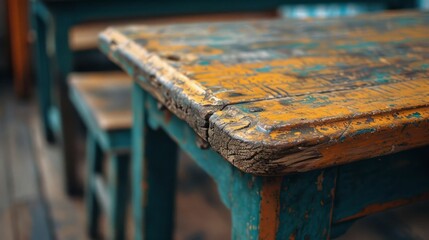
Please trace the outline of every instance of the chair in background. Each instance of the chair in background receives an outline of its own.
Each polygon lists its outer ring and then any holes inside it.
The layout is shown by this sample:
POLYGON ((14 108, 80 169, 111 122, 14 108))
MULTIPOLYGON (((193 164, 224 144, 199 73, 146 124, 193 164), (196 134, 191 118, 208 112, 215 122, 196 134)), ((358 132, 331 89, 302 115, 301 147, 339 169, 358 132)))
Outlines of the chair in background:
POLYGON ((132 117, 131 110, 131 80, 127 74, 119 72, 74 73, 69 76, 70 98, 87 129, 87 173, 86 196, 87 227, 89 235, 94 238, 99 235, 99 217, 102 209, 107 216, 109 239, 124 239, 126 212, 129 184, 129 154, 130 150, 132 117), (103 165, 106 161, 107 165, 107 176, 103 178, 103 165))

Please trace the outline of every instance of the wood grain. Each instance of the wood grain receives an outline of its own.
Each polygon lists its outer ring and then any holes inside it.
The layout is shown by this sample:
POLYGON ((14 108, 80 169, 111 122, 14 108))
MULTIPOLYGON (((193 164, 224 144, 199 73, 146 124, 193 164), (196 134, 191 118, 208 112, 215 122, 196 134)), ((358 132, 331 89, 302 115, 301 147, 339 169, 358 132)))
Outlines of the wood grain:
POLYGON ((261 175, 279 175, 326 167, 386 154, 429 144, 429 30, 429 12, 391 12, 351 18, 318 20, 274 20, 216 23, 182 24, 162 26, 132 26, 108 29, 100 35, 100 48, 130 74, 144 89, 148 91, 178 117, 187 121, 196 132, 233 165, 246 172, 261 175))
POLYGON ((69 80, 72 90, 77 92, 84 104, 88 106, 88 109, 91 109, 94 119, 101 128, 106 130, 121 129, 129 129, 132 125, 131 102, 131 80, 125 73, 119 72, 94 72, 90 73, 73 73, 69 78, 69 80))

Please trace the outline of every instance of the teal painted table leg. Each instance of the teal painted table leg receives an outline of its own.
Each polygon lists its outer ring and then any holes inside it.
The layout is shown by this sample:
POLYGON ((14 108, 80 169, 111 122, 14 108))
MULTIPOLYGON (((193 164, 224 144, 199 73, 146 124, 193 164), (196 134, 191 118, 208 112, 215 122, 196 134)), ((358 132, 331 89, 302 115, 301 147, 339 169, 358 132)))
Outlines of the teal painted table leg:
POLYGON ((108 178, 109 184, 110 202, 111 200, 108 212, 109 212, 109 238, 118 240, 125 239, 126 213, 126 209, 128 198, 129 156, 128 154, 123 155, 111 154, 109 157, 109 174, 108 178))
POLYGON ((39 109, 43 126, 42 125, 45 138, 50 143, 54 142, 54 134, 52 129, 49 124, 49 109, 52 104, 51 95, 51 91, 50 91, 52 82, 51 81, 49 59, 47 52, 47 24, 41 16, 37 12, 37 2, 31 1, 32 7, 32 12, 34 29, 36 34, 35 47, 36 79, 37 77, 37 92, 39 103, 39 109))
POLYGON ((133 106, 134 122, 132 132, 132 146, 133 150, 132 155, 132 179, 133 216, 135 224, 135 239, 172 239, 173 235, 174 221, 174 206, 176 177, 177 153, 176 144, 161 130, 154 130, 148 127, 147 122, 147 116, 145 108, 145 101, 146 95, 140 87, 135 85, 133 89, 133 106))
POLYGON ((56 26, 62 26, 55 29, 55 56, 54 58, 57 62, 57 66, 55 69, 55 80, 58 85, 58 92, 60 116, 60 125, 62 140, 61 138, 64 169, 65 184, 66 192, 70 195, 80 195, 82 191, 82 187, 77 168, 77 158, 76 158, 78 134, 78 115, 69 98, 68 85, 66 81, 67 75, 72 71, 72 53, 69 47, 69 32, 68 32, 72 25, 71 16, 61 12, 58 12, 54 17, 56 26))
POLYGON ((286 176, 284 177, 257 177, 242 173, 234 169, 232 175, 229 180, 230 186, 225 189, 226 184, 219 184, 221 192, 228 193, 230 199, 224 203, 230 208, 232 219, 232 239, 329 239, 331 226, 334 195, 336 176, 336 169, 330 169, 286 176))
MULTIPOLYGON (((232 220, 232 239, 287 239, 295 237, 295 239, 329 239, 331 223, 337 173, 337 168, 315 171, 281 177, 261 177, 243 173, 224 160, 219 154, 209 149, 205 150, 198 148, 196 142, 198 138, 193 130, 185 123, 167 111, 161 112, 157 107, 157 102, 148 95, 145 104, 148 109, 147 113, 148 123, 154 127, 162 127, 179 146, 194 159, 196 163, 214 179, 217 184, 221 199, 231 212, 232 220)), ((142 106, 143 98, 133 98, 135 106, 142 106)), ((143 96, 142 90, 136 84, 134 90, 143 96)), ((143 119, 136 116, 134 125, 143 119)), ((140 136, 134 135, 136 141, 140 136)))
POLYGON ((102 172, 102 166, 103 156, 102 151, 100 147, 97 143, 95 138, 92 134, 87 134, 87 160, 88 161, 87 170, 86 200, 87 228, 88 233, 91 238, 97 238, 99 235, 99 226, 98 222, 100 214, 101 207, 97 199, 95 182, 96 176, 102 172))

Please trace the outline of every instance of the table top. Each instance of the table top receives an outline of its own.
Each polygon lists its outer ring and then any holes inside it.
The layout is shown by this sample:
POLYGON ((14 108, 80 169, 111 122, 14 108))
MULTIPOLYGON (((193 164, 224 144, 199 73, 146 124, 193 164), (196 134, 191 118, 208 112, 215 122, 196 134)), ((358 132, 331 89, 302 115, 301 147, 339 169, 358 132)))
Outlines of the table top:
POLYGON ((238 22, 185 24, 154 26, 131 26, 107 29, 100 36, 100 48, 132 76, 144 88, 180 118, 184 119, 193 129, 227 160, 243 171, 260 175, 279 175, 292 172, 299 172, 336 165, 395 152, 429 144, 429 12, 406 11, 367 15, 351 18, 316 20, 261 20, 238 22))

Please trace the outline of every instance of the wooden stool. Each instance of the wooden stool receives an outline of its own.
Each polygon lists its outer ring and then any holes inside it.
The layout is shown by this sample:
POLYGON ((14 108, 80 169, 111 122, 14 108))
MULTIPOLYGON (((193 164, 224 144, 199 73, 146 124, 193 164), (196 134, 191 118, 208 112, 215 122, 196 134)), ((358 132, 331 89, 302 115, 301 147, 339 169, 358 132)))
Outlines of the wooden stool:
POLYGON ((105 72, 101 73, 93 73, 71 74, 69 78, 70 92, 70 98, 87 128, 87 182, 86 193, 88 230, 91 237, 98 237, 98 220, 100 213, 100 206, 107 214, 109 226, 109 237, 113 239, 124 239, 124 234, 126 205, 128 197, 128 181, 130 138, 130 128, 132 123, 131 106, 130 100, 131 80, 126 74, 119 72, 105 72), (107 182, 102 178, 102 162, 105 156, 108 160, 108 167, 107 182))

